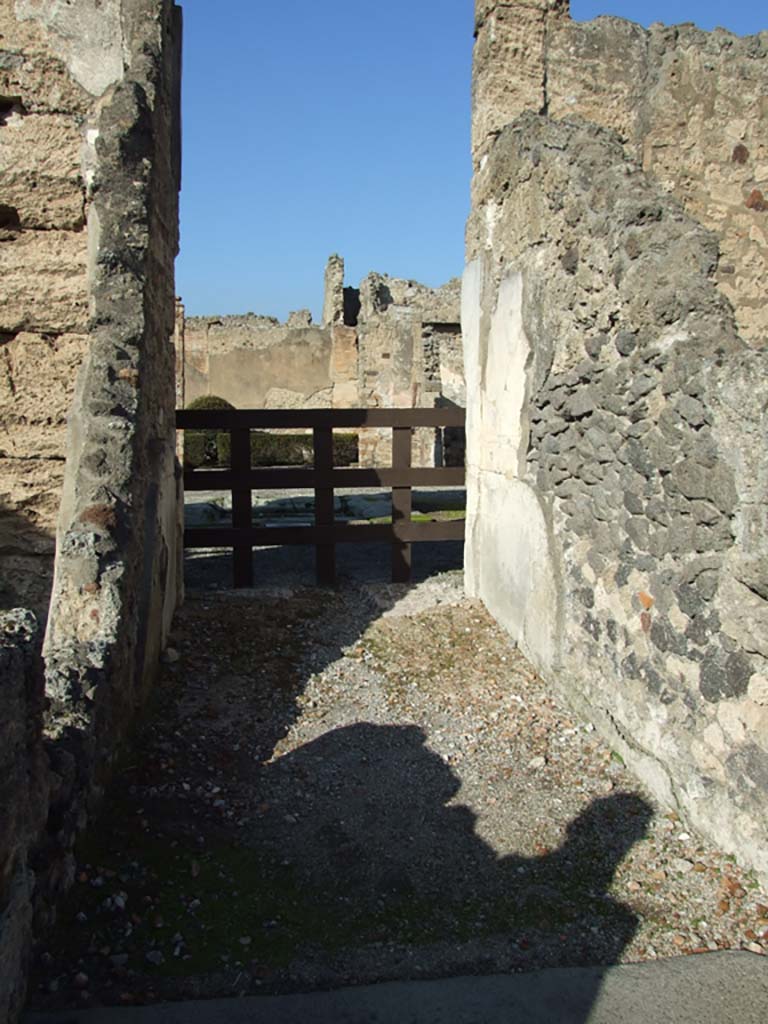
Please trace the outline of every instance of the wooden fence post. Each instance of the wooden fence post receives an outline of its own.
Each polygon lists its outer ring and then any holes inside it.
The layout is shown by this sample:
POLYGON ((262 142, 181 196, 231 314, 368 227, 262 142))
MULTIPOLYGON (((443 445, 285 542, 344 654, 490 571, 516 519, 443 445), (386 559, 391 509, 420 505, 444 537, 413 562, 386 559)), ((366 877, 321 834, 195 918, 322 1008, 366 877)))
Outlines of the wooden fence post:
POLYGON ((184 486, 189 492, 230 489, 232 497, 232 526, 208 526, 184 528, 184 548, 232 547, 234 586, 253 587, 253 547, 268 544, 315 544, 317 580, 322 583, 335 583, 335 544, 340 543, 390 543, 392 547, 392 579, 404 583, 411 577, 411 543, 423 541, 454 541, 464 539, 464 521, 412 523, 412 486, 462 486, 465 472, 460 468, 412 468, 412 433, 415 426, 462 425, 465 413, 459 409, 372 409, 264 410, 177 410, 176 421, 179 430, 228 430, 230 434, 231 465, 229 469, 184 469, 184 486), (314 433, 314 471, 283 467, 272 469, 251 469, 250 432, 253 428, 294 429, 310 426, 314 433), (315 497, 315 526, 278 526, 267 531, 252 527, 251 490, 262 488, 297 488, 306 486, 313 480, 315 497), (334 468, 333 427, 386 427, 392 429, 392 468, 334 468), (392 487, 392 525, 335 523, 334 487, 392 487))
MULTIPOLYGON (((327 474, 330 483, 330 474, 333 468, 333 435, 331 426, 317 426, 313 428, 314 468, 316 474, 327 474)), ((317 541, 316 546, 316 576, 318 583, 332 585, 336 582, 335 543, 321 543, 317 541)), ((315 525, 332 527, 334 522, 334 493, 333 486, 320 486, 316 480, 314 492, 315 525)))
MULTIPOLYGON (((393 427, 392 454, 392 466, 394 470, 411 469, 411 427, 393 427)), ((392 547, 392 582, 408 582, 411 577, 411 543, 393 538, 392 547)), ((392 486, 392 518, 393 528, 402 523, 410 523, 412 508, 412 490, 410 486, 392 486)))
MULTIPOLYGON (((230 432, 231 442, 231 472, 234 479, 232 487, 232 524, 234 529, 251 529, 252 521, 251 492, 249 488, 237 485, 237 478, 239 474, 247 475, 250 471, 250 430, 246 428, 232 428, 230 432)), ((233 580, 235 588, 248 588, 253 586, 253 556, 252 545, 250 541, 236 541, 233 546, 233 580)))

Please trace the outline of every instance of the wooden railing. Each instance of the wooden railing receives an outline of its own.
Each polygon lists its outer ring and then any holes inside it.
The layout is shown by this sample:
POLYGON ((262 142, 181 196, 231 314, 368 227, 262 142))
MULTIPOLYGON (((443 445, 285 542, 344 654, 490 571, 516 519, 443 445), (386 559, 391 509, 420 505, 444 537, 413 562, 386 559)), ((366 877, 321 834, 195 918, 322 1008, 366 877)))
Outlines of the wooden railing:
POLYGON ((392 546, 392 580, 398 582, 408 582, 411 572, 411 545, 416 542, 458 540, 464 539, 464 521, 424 522, 411 521, 413 486, 464 486, 464 468, 414 468, 411 464, 411 435, 414 427, 464 427, 465 410, 450 406, 445 408, 270 410, 179 410, 176 414, 177 429, 229 431, 231 438, 231 466, 227 469, 197 469, 184 471, 184 491, 229 490, 232 495, 232 527, 188 527, 184 532, 185 548, 232 547, 234 587, 253 586, 253 546, 315 544, 317 582, 334 583, 336 574, 335 544, 342 543, 390 542, 392 546), (313 432, 314 464, 311 468, 251 468, 250 429, 311 428, 313 432), (260 489, 314 488, 314 526, 265 527, 252 525, 251 491, 260 489), (393 428, 391 468, 338 468, 333 466, 333 428, 393 428), (392 524, 351 524, 334 522, 334 487, 383 487, 392 490, 392 524))

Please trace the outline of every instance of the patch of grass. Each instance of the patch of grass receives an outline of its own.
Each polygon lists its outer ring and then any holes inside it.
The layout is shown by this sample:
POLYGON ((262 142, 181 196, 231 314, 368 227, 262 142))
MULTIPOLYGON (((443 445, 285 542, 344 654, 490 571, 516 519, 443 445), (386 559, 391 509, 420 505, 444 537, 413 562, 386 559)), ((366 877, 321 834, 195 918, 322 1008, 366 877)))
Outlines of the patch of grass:
MULTIPOLYGON (((426 522, 462 520, 466 518, 466 514, 464 510, 439 510, 432 512, 413 512, 411 516, 411 522, 426 522)), ((374 517, 366 521, 374 524, 392 524, 392 514, 383 516, 374 517)))
POLYGON ((277 860, 267 849, 210 842, 202 852, 191 842, 170 844, 167 836, 153 835, 137 827, 136 807, 128 800, 119 804, 112 798, 109 815, 79 848, 78 863, 88 865, 85 876, 76 884, 62 918, 59 946, 66 949, 73 927, 87 930, 91 948, 128 955, 127 968, 173 979, 218 970, 225 964, 254 964, 269 970, 285 968, 306 946, 316 946, 332 953, 384 941, 418 945, 447 941, 459 942, 518 929, 557 929, 576 918, 590 901, 585 892, 573 891, 573 878, 562 888, 562 898, 545 904, 539 897, 528 899, 524 890, 513 885, 508 894, 489 899, 479 892, 476 899, 444 897, 438 901, 426 895, 387 895, 377 899, 340 890, 317 889, 299 878, 293 866, 277 860), (145 954, 155 951, 164 955, 161 963, 149 965, 145 954), (124 907, 114 907, 115 895, 125 902, 124 907), (76 925, 78 912, 86 919, 76 925))
MULTIPOLYGON (((298 890, 289 868, 268 861, 264 856, 247 848, 212 846, 202 853, 191 847, 169 848, 168 839, 136 834, 133 842, 123 843, 120 857, 96 840, 80 851, 80 862, 92 865, 86 881, 77 883, 61 922, 66 928, 67 920, 84 914, 92 945, 128 955, 128 968, 147 970, 146 953, 155 949, 163 954, 164 961, 152 967, 153 972, 168 976, 180 976, 220 969, 224 957, 234 962, 255 959, 275 967, 284 966, 295 952, 294 927, 287 933, 278 925, 288 909, 297 904, 298 890), (114 907, 115 895, 125 899, 125 912, 114 907), (105 884, 94 887, 93 878, 103 879, 105 884)), ((321 912, 305 907, 300 929, 311 933, 323 920, 321 912)))

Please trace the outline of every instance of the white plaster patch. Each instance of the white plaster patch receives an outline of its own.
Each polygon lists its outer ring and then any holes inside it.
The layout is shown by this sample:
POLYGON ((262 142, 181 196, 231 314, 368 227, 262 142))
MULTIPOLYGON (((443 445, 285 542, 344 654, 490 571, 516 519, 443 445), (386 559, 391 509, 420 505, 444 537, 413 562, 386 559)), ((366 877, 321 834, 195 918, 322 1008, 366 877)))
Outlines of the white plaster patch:
POLYGON ((100 96, 111 85, 123 78, 123 45, 120 0, 82 0, 72 3, 55 0, 42 4, 37 0, 15 0, 15 13, 18 20, 33 20, 39 22, 47 31, 51 49, 65 64, 76 81, 93 96, 100 96))
POLYGON ((461 304, 461 322, 466 384, 475 392, 480 385, 480 366, 479 349, 480 335, 481 293, 483 277, 483 264, 481 259, 476 259, 466 265, 462 279, 461 304))
POLYGON ((467 537, 465 545, 465 568, 467 592, 480 598, 542 672, 555 666, 558 596, 545 516, 533 489, 519 480, 521 451, 527 438, 522 418, 526 394, 526 370, 530 349, 522 324, 522 275, 511 271, 502 280, 488 321, 482 319, 483 307, 492 297, 484 295, 484 263, 475 259, 465 270, 462 288, 462 324, 467 390, 467 537))
POLYGON ((481 508, 468 542, 472 549, 470 560, 473 564, 475 593, 479 595, 493 616, 505 627, 539 671, 548 672, 556 668, 557 651, 558 593, 546 524, 541 506, 533 490, 523 482, 507 480, 496 474, 485 472, 480 474, 481 508))
POLYGON ((599 579, 594 588, 595 608, 621 623, 626 621, 621 595, 613 579, 609 580, 599 579))
POLYGON ((469 596, 481 598, 480 565, 480 542, 477 536, 479 526, 480 492, 480 484, 477 473, 473 468, 468 468, 466 474, 466 513, 464 563, 464 573, 465 591, 469 596))
MULTIPOLYGON (((484 267, 482 259, 476 259, 466 266, 462 280, 461 303, 461 317, 462 339, 466 388, 466 458, 467 466, 476 466, 478 462, 477 440, 479 424, 480 410, 479 395, 481 378, 480 355, 480 336, 481 302, 484 267)), ((468 503, 470 499, 470 486, 467 482, 468 503)))
MULTIPOLYGON (((530 353, 530 345, 523 328, 522 313, 523 283, 521 273, 511 271, 501 280, 491 319, 480 390, 481 421, 477 442, 479 446, 479 463, 481 467, 516 477, 521 474, 527 432, 524 426, 524 409, 527 381, 526 368, 530 353)), ((467 387, 468 403, 471 392, 467 387)))
POLYGON ((95 146, 100 134, 98 128, 94 127, 88 127, 85 131, 83 144, 81 150, 81 162, 83 177, 89 194, 95 178, 98 164, 98 160, 95 146))
POLYGON ((493 249, 496 228, 501 218, 501 214, 502 210, 501 206, 495 203, 490 203, 484 207, 485 233, 485 247, 489 249, 493 249))

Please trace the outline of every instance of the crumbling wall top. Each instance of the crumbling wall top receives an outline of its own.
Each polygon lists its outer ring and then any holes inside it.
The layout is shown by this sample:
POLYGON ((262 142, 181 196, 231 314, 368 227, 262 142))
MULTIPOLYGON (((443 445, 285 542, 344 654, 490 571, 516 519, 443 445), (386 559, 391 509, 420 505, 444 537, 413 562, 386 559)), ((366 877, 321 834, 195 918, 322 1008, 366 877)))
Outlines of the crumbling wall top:
POLYGON ((688 213, 718 235, 721 255, 715 271, 718 287, 734 306, 741 336, 755 346, 768 340, 768 308, 764 301, 764 284, 768 274, 768 31, 744 38, 722 29, 706 32, 691 24, 643 27, 618 18, 604 17, 583 23, 570 20, 567 4, 546 0, 479 0, 473 72, 473 193, 484 191, 483 176, 489 154, 505 125, 524 112, 543 113, 555 119, 581 118, 615 132, 630 158, 658 181, 664 191, 678 196, 688 213))

